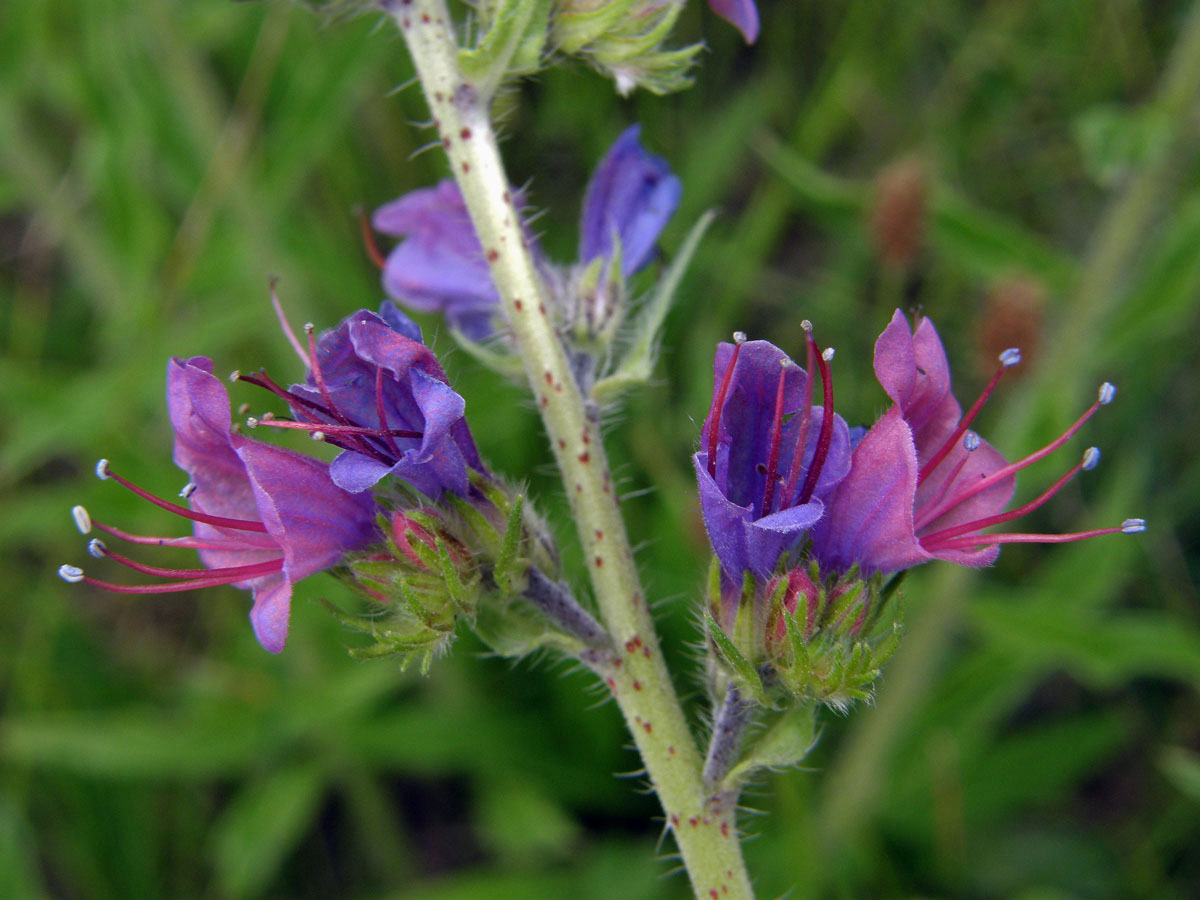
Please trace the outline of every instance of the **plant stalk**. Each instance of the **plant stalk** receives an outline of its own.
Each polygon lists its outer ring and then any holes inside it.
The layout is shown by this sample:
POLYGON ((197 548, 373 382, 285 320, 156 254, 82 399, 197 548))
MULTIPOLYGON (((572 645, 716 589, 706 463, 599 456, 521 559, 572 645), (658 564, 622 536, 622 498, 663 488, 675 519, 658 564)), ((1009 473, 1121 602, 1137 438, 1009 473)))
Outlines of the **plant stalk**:
POLYGON ((600 614, 618 650, 618 660, 608 668, 605 680, 625 718, 680 852, 697 898, 704 900, 752 900, 753 893, 741 854, 733 804, 708 796, 702 781, 702 761, 675 692, 639 580, 602 443, 597 411, 583 396, 555 330, 544 289, 527 245, 490 118, 490 98, 461 73, 452 21, 443 0, 392 0, 384 5, 405 38, 447 156, 484 251, 570 500, 600 614))

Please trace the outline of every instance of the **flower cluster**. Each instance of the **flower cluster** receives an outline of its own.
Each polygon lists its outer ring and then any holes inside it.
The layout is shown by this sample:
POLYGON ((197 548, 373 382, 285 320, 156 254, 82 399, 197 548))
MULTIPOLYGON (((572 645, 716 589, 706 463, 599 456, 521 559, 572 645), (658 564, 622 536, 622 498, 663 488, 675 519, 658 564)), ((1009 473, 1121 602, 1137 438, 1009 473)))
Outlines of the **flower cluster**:
MULTIPOLYGON (((663 159, 646 152, 639 141, 640 126, 634 124, 621 135, 598 166, 586 189, 583 207, 578 264, 563 271, 544 259, 533 236, 527 238, 554 302, 556 318, 565 325, 599 331, 621 311, 612 293, 653 259, 656 241, 680 202, 681 184, 663 159)), ((435 187, 416 190, 376 210, 372 220, 375 230, 401 239, 383 263, 383 286, 391 297, 413 310, 442 312, 451 326, 466 338, 478 342, 496 333, 503 323, 503 312, 481 245, 473 229, 462 195, 453 180, 444 180, 435 187)))
POLYGON ((869 430, 851 429, 834 412, 829 350, 819 352, 806 321, 807 365, 803 369, 772 344, 735 335, 735 344, 720 344, 715 358, 713 399, 694 460, 703 517, 721 574, 709 591, 710 630, 716 649, 744 687, 762 695, 764 668, 793 694, 806 692, 838 705, 858 695, 877 673, 871 631, 879 622, 890 639, 893 624, 880 619, 884 577, 935 559, 976 567, 993 563, 1002 544, 1020 542, 1054 543, 1145 530, 1145 521, 1133 517, 1116 526, 1065 535, 990 531, 1041 507, 1080 471, 1094 468, 1101 454, 1094 446, 1037 498, 1008 511, 1019 472, 1063 446, 1100 407, 1113 401, 1115 387, 1103 383, 1093 404, 1053 442, 1011 464, 970 427, 1007 370, 1021 361, 1019 349, 1006 350, 980 398, 964 413, 952 393, 948 361, 934 325, 923 317, 914 330, 899 310, 876 342, 874 368, 892 405, 869 430), (814 367, 821 374, 823 406, 813 406, 814 367), (862 661, 861 671, 848 671, 843 664, 848 658, 862 661), (828 665, 819 664, 812 650, 819 645, 828 665))
POLYGON ((283 321, 287 333, 308 369, 306 380, 285 390, 264 372, 233 378, 265 388, 287 402, 295 418, 252 417, 247 424, 299 429, 342 450, 332 464, 245 436, 233 423, 229 395, 206 357, 172 358, 167 369, 167 405, 175 434, 174 461, 190 478, 180 494, 187 507, 158 498, 114 471, 106 459, 96 467, 99 478, 114 480, 145 499, 193 523, 193 535, 178 537, 137 535, 94 520, 83 506, 73 509, 76 524, 85 534, 95 528, 128 543, 196 549, 205 569, 170 569, 144 564, 109 549, 100 538, 89 542, 89 553, 168 581, 143 585, 114 584, 92 578, 74 565, 59 569, 62 578, 124 593, 165 593, 230 583, 253 592, 251 622, 262 646, 273 653, 282 650, 287 636, 292 584, 310 575, 346 562, 347 556, 384 543, 378 499, 368 489, 389 474, 427 498, 478 496, 470 475, 488 478, 463 417, 464 401, 447 384, 445 375, 412 322, 386 303, 381 315, 359 310, 317 341, 309 325, 307 351, 283 321))

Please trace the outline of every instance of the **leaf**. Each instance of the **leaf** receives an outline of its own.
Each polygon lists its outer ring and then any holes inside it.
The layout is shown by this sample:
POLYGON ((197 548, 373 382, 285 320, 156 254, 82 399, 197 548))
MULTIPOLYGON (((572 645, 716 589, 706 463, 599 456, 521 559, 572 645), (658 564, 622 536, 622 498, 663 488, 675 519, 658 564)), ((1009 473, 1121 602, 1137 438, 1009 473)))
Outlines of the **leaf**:
POLYGON ((316 811, 324 785, 321 766, 313 764, 287 768, 252 783, 237 795, 218 822, 213 833, 212 855, 216 876, 226 894, 234 898, 257 896, 275 876, 288 854, 307 830, 316 811))
POLYGON ((1164 772, 1168 779, 1179 791, 1192 800, 1200 804, 1200 756, 1184 747, 1173 746, 1163 750, 1158 759, 1159 768, 1164 772))
POLYGON ((726 789, 732 789, 741 785, 756 772, 765 769, 779 769, 794 766, 802 762, 815 745, 818 737, 816 730, 816 704, 809 704, 783 713, 773 725, 754 739, 748 750, 726 776, 723 783, 726 789))

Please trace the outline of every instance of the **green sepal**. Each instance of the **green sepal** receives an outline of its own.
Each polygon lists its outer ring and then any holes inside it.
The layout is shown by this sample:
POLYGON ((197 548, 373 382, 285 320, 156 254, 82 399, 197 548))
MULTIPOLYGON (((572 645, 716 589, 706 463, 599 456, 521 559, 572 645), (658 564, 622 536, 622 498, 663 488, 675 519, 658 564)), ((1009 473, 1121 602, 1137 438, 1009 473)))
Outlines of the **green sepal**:
POLYGON ((657 355, 662 327, 674 299, 683 275, 696 251, 702 238, 716 216, 711 210, 704 213, 691 229, 658 284, 650 299, 632 323, 630 342, 616 370, 598 382, 592 389, 592 398, 601 403, 610 401, 623 390, 650 380, 657 355))
POLYGON ((706 612, 705 618, 709 634, 719 653, 730 669, 742 688, 757 702, 761 704, 764 702, 764 689, 760 676, 751 664, 721 628, 711 614, 706 612))
POLYGON ((547 35, 551 0, 500 0, 493 6, 487 29, 474 48, 460 50, 458 54, 459 67, 466 78, 474 84, 481 97, 489 101, 505 78, 530 74, 540 68, 542 49, 547 35))
POLYGON ((554 20, 554 37, 557 48, 563 53, 571 55, 577 54, 589 44, 601 38, 607 33, 615 30, 624 18, 631 15, 633 5, 640 0, 614 0, 599 5, 595 8, 579 11, 564 9, 557 11, 554 20))
POLYGON ((785 608, 781 610, 792 655, 791 665, 782 673, 788 688, 794 693, 798 693, 806 687, 812 676, 812 664, 802 630, 794 615, 785 608))
POLYGON ((502 592, 509 594, 519 593, 518 584, 523 574, 523 568, 518 553, 523 527, 524 495, 517 495, 513 501, 509 510, 506 529, 493 571, 493 579, 502 592))
POLYGON ((789 768, 802 762, 815 745, 818 737, 816 729, 816 704, 808 703, 782 713, 774 724, 755 738, 741 758, 729 771, 721 783, 721 791, 737 790, 758 771, 789 768))
POLYGON ((474 615, 474 605, 471 601, 469 586, 462 581, 457 568, 444 540, 439 536, 436 540, 438 559, 444 585, 453 605, 464 615, 470 616, 474 615))
POLYGON ((500 537, 497 533, 494 525, 468 500, 448 492, 445 497, 483 545, 484 555, 493 558, 497 557, 500 547, 500 537))

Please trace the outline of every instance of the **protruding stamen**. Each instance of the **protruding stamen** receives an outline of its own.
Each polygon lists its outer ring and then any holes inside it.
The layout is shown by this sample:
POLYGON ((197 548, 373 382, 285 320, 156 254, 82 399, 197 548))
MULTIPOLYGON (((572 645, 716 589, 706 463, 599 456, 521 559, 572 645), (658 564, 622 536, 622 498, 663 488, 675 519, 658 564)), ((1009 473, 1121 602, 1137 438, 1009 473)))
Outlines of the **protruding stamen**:
POLYGON ((716 460, 719 437, 720 420, 726 396, 740 353, 741 346, 746 342, 746 335, 742 332, 735 332, 733 336, 734 340, 734 349, 728 365, 724 373, 709 416, 708 469, 710 476, 716 478, 716 460))
POLYGON ((229 584, 244 580, 245 576, 235 575, 228 575, 217 577, 204 577, 180 581, 146 585, 125 585, 102 581, 84 575, 82 571, 70 566, 60 567, 60 577, 72 582, 81 581, 109 592, 131 594, 155 594, 180 592, 229 584), (68 577, 62 572, 62 567, 80 573, 77 578, 68 577))
POLYGON ((383 431, 388 448, 398 460, 403 454, 393 437, 387 433, 388 427, 388 422, 383 390, 383 367, 379 365, 376 369, 375 390, 376 411, 380 429, 383 431))
MULTIPOLYGON (((938 546, 938 550, 967 550, 977 547, 983 547, 1009 543, 1061 543, 1072 542, 1110 534, 1127 533, 1137 533, 1145 527, 1132 525, 1133 530, 1128 531, 1123 527, 1113 527, 1081 532, 1058 534, 1017 533, 999 534, 957 538, 946 541, 938 546)), ((1133 523, 1138 520, 1125 520, 1133 523)))
POLYGON ((234 369, 229 375, 228 378, 231 383, 236 383, 243 378, 242 373, 238 370, 234 369))
POLYGON ((1101 455, 1099 448, 1092 446, 1087 449, 1083 455, 1082 468, 1085 471, 1091 471, 1098 465, 1101 455))
POLYGON ((102 559, 107 555, 107 548, 103 541, 97 538, 93 538, 87 545, 87 551, 93 558, 102 559))
POLYGON ((64 564, 59 567, 58 572, 59 577, 65 581, 71 583, 78 583, 84 580, 84 573, 82 569, 72 565, 64 564))
POLYGON ((1126 534, 1135 534, 1144 532, 1147 527, 1146 520, 1142 518, 1130 518, 1123 521, 1120 527, 1121 531, 1126 534))
POLYGON ((973 452, 980 446, 981 440, 979 436, 976 432, 968 430, 965 434, 963 438, 962 446, 968 453, 973 452))
POLYGON ((962 435, 974 420, 996 387, 1004 373, 1010 368, 1020 362, 1021 355, 1019 348, 1011 348, 1000 354, 1000 366, 975 402, 960 421, 958 426, 937 451, 922 467, 918 474, 918 486, 922 483, 949 454, 962 435))
POLYGON ((197 538, 193 536, 176 537, 140 535, 131 533, 98 521, 93 523, 95 528, 120 539, 131 543, 155 546, 166 546, 192 549, 231 550, 244 550, 249 546, 271 551, 278 549, 278 544, 267 536, 250 533, 243 533, 232 539, 224 539, 216 537, 197 538))
POLYGON ((920 544, 928 550, 933 550, 950 542, 988 527, 1017 519, 1026 515, 1041 507, 1062 489, 1079 471, 1087 469, 1089 459, 1093 460, 1093 467, 1099 458, 1099 451, 1092 447, 1086 452, 1081 461, 1070 469, 1038 497, 1016 509, 947 528, 937 532, 920 536, 920 544))
POLYGON ((825 356, 821 353, 817 362, 822 382, 823 413, 818 442, 801 491, 798 506, 808 503, 816 487, 831 444, 834 419, 833 395, 831 371, 825 356))
POLYGON ((286 317, 277 293, 278 278, 272 278, 270 282, 270 293, 271 301, 283 332, 288 341, 303 363, 307 366, 308 360, 303 348, 292 329, 286 317))
POLYGON ((765 476, 765 482, 761 516, 771 515, 776 491, 779 453, 782 434, 784 398, 787 371, 790 361, 785 358, 781 362, 777 385, 773 418, 769 439, 769 452, 765 476))
POLYGON ((833 361, 836 352, 834 347, 827 347, 822 353, 822 359, 828 363, 833 361))
POLYGON ((97 463, 95 467, 95 471, 96 477, 100 480, 108 480, 110 476, 109 469, 109 460, 101 458, 97 463))
POLYGON ((804 395, 800 412, 800 423, 797 429, 797 436, 791 464, 781 501, 781 508, 787 508, 795 494, 804 457, 806 450, 812 415, 813 387, 816 369, 816 346, 812 334, 812 324, 808 319, 800 323, 806 334, 806 363, 804 395))
POLYGON ((1098 403, 1101 405, 1107 405, 1111 403, 1115 396, 1116 386, 1109 382, 1105 382, 1100 387, 1098 391, 1098 403))
POLYGON ((261 522, 215 516, 205 513, 188 509, 157 497, 107 468, 107 460, 103 460, 106 476, 114 480, 137 495, 159 507, 188 519, 235 530, 266 533, 267 529, 261 522))
POLYGON ((92 530, 92 520, 86 508, 81 505, 77 505, 72 508, 71 513, 74 523, 81 534, 86 535, 92 530))
POLYGON ((359 208, 358 215, 363 242, 368 256, 378 269, 383 270, 386 264, 386 259, 378 246, 375 235, 365 211, 359 208))
POLYGON ((943 515, 950 509, 1011 476, 1048 455, 1066 443, 1098 409, 1103 404, 1104 394, 1102 389, 1099 399, 1094 403, 1058 438, 1039 450, 1001 468, 984 478, 976 480, 959 493, 940 503, 925 503, 917 513, 915 526, 918 531, 923 527, 943 515))
POLYGON ((107 549, 102 543, 95 541, 100 548, 98 553, 92 552, 92 548, 89 544, 89 552, 98 558, 107 557, 120 564, 140 573, 175 579, 191 579, 196 578, 208 580, 219 579, 224 583, 246 580, 281 571, 283 564, 283 557, 258 563, 227 567, 186 569, 165 568, 143 564, 107 549))

